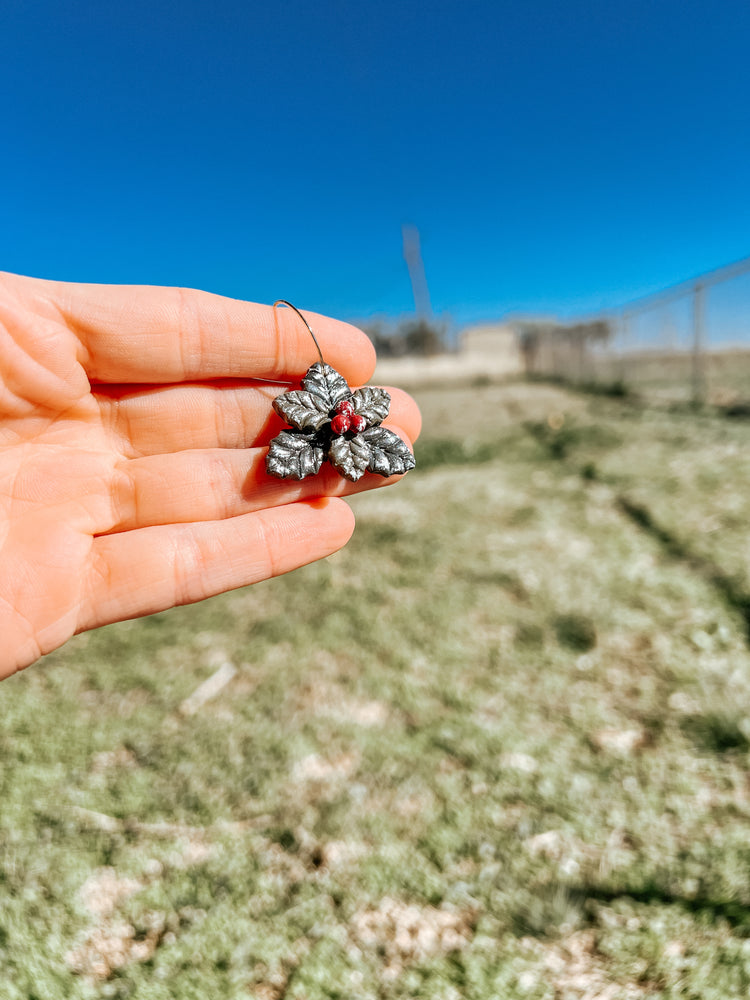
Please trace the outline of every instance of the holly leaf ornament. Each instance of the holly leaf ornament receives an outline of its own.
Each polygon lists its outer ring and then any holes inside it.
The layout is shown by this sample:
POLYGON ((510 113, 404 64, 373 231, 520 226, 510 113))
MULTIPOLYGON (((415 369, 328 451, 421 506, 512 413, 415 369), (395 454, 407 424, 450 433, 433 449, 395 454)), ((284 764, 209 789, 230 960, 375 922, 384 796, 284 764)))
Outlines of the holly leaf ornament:
POLYGON ((324 363, 315 363, 308 370, 302 382, 303 389, 318 397, 329 410, 336 406, 336 404, 352 395, 351 390, 343 377, 335 369, 324 363))
POLYGON ((273 408, 292 429, 283 431, 271 441, 266 462, 267 473, 280 478, 303 479, 318 472, 326 458, 340 475, 355 483, 368 471, 387 477, 407 472, 415 466, 414 457, 405 442, 393 432, 380 426, 389 413, 390 397, 387 391, 379 387, 366 386, 353 392, 341 374, 321 361, 310 366, 302 382, 301 389, 287 391, 273 400, 273 408))
POLYGON ((329 414, 330 407, 321 396, 305 391, 289 391, 276 398, 272 404, 275 411, 290 425, 300 430, 317 430, 330 419, 329 414))
POLYGON ((365 431, 361 436, 369 446, 370 456, 368 462, 368 468, 372 471, 384 476, 404 473, 413 468, 415 463, 411 452, 403 440, 393 432, 386 428, 375 426, 365 431))
POLYGON ((366 386, 353 393, 351 400, 356 412, 361 415, 367 420, 370 428, 379 424, 388 416, 390 404, 390 396, 388 392, 381 388, 366 386))
POLYGON ((356 435, 350 439, 345 434, 332 439, 328 453, 328 459, 339 474, 343 477, 353 482, 358 481, 367 469, 371 456, 370 448, 364 440, 362 435, 356 435))
POLYGON ((283 431, 272 440, 266 460, 267 472, 279 478, 288 478, 300 480, 317 473, 321 468, 324 458, 324 451, 312 434, 298 433, 283 431))

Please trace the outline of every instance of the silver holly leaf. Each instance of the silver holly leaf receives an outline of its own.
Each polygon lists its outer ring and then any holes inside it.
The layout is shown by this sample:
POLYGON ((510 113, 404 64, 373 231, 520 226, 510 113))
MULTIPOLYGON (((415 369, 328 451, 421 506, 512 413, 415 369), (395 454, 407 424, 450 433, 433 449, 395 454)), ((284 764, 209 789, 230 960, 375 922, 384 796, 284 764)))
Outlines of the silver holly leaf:
POLYGON ((366 430, 359 436, 366 442, 370 449, 369 470, 385 477, 404 473, 415 467, 415 461, 411 452, 403 440, 393 432, 385 428, 378 426, 366 430))
POLYGON ((352 395, 351 390, 344 378, 335 369, 324 363, 315 363, 308 370, 302 382, 303 389, 319 398, 322 404, 330 411, 341 401, 348 398, 352 395))
POLYGON ((277 414, 293 427, 299 430, 318 430, 328 421, 330 408, 322 397, 307 391, 293 390, 277 397, 273 402, 273 407, 277 414))
POLYGON ((364 439, 364 435, 360 434, 350 438, 346 436, 336 436, 332 438, 328 453, 328 459, 341 476, 353 482, 358 481, 367 469, 371 458, 370 447, 364 439))
POLYGON ((369 428, 379 424, 388 416, 391 398, 387 391, 378 387, 365 386, 355 391, 351 398, 351 402, 354 406, 355 412, 365 418, 369 428))
POLYGON ((283 431, 272 440, 266 460, 267 472, 279 478, 288 478, 300 480, 317 473, 321 468, 324 458, 324 449, 313 435, 283 431))

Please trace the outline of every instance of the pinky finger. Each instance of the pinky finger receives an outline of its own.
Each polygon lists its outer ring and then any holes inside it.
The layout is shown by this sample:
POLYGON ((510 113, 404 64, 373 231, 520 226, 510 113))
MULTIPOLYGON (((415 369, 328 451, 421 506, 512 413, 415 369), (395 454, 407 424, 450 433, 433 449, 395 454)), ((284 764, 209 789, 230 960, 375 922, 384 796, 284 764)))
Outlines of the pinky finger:
POLYGON ((280 575, 338 551, 350 538, 354 527, 354 516, 345 502, 337 497, 290 504, 217 521, 152 526, 94 539, 91 568, 83 588, 78 633, 112 622, 148 615, 280 575))

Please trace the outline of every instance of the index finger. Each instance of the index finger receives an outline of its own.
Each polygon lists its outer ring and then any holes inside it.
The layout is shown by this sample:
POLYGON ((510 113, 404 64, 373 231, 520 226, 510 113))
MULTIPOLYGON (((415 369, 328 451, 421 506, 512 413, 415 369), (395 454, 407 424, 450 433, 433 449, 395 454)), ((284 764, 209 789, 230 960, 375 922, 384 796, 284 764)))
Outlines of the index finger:
MULTIPOLYGON (((227 377, 279 379, 284 380, 300 376, 319 357, 305 324, 289 309, 256 304, 192 289, 146 286, 93 285, 47 282, 56 306, 83 347, 82 363, 91 381, 109 383, 169 383, 227 377)), ((355 384, 367 383, 374 370, 375 352, 367 336, 350 324, 305 311, 306 317, 317 338, 326 362, 355 384)))

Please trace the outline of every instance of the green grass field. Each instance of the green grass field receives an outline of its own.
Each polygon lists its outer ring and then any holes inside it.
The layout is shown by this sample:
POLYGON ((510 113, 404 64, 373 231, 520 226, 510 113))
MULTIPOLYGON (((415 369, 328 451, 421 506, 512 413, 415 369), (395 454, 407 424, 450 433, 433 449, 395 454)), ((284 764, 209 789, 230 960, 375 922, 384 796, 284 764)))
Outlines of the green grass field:
POLYGON ((248 590, 86 635, 0 687, 0 997, 9 1000, 77 998, 280 1000, 431 998, 435 1000, 634 1000, 641 997, 727 1000, 750 995, 750 457, 750 425, 698 414, 656 411, 537 384, 418 392, 426 421, 416 469, 397 488, 355 498, 358 528, 349 547, 329 560, 248 590), (208 677, 235 668, 233 678, 209 700, 186 702, 208 677))

